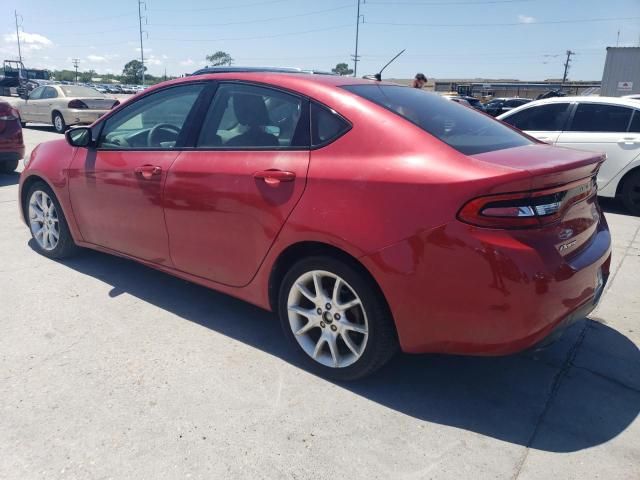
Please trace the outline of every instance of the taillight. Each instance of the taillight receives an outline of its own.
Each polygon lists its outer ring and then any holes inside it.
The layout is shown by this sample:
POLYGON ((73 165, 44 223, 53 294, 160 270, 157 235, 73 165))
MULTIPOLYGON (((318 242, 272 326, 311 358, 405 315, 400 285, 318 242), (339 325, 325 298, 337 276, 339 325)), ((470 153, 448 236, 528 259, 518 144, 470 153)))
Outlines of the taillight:
POLYGON ((80 100, 74 99, 76 100, 71 100, 68 104, 68 108, 77 109, 87 109, 89 108, 87 104, 80 100))
POLYGON ((0 120, 7 121, 11 121, 16 120, 19 118, 19 114, 17 110, 12 107, 8 109, 1 109, 0 112, 0 120))
POLYGON ((458 214, 458 219, 466 223, 481 227, 511 229, 540 227, 551 224, 560 219, 565 210, 575 203, 595 195, 597 190, 595 178, 585 179, 562 186, 543 190, 494 195, 479 197, 470 201, 462 207, 458 214))
POLYGON ((112 106, 111 109, 112 109, 118 106, 119 104, 120 106, 120 104, 119 100, 116 100, 112 106))

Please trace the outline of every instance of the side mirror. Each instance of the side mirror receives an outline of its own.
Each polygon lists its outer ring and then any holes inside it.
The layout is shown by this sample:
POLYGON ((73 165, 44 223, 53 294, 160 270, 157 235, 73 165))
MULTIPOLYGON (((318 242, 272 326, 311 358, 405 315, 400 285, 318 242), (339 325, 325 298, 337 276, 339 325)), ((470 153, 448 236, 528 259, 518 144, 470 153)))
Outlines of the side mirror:
POLYGON ((88 147, 93 146, 92 132, 91 128, 87 127, 77 127, 69 130, 65 133, 65 137, 67 141, 71 146, 78 147, 88 147))

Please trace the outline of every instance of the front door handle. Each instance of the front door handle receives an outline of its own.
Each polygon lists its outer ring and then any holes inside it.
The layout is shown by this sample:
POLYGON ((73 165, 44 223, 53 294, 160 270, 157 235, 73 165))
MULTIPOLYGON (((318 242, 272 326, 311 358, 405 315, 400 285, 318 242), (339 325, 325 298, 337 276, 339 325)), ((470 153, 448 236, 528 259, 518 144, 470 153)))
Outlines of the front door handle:
POLYGON ((290 182, 295 180, 296 174, 290 171, 285 171, 274 169, 268 169, 270 170, 265 170, 254 173, 254 178, 259 179, 263 179, 266 184, 270 186, 276 186, 280 184, 280 182, 290 182))
POLYGON ((146 179, 149 179, 156 175, 160 175, 163 169, 159 166, 149 165, 144 165, 135 168, 135 173, 141 176, 146 179))
POLYGON ((637 143, 638 143, 638 138, 634 137, 628 137, 618 140, 618 143, 622 143, 626 145, 633 145, 637 143))

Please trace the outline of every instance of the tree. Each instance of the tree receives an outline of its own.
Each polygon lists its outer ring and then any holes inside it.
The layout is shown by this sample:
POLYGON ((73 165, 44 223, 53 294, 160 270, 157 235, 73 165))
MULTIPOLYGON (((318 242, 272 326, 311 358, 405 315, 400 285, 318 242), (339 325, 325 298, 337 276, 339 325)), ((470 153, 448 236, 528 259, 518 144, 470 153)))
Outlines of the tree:
POLYGON ((354 73, 353 69, 350 69, 347 63, 338 63, 335 68, 332 69, 332 72, 339 75, 344 76, 352 75, 354 73))
POLYGON ((143 71, 146 72, 148 68, 142 64, 139 60, 134 59, 125 64, 122 75, 124 82, 130 84, 136 84, 141 82, 142 78, 143 71))
POLYGON ((206 56, 206 61, 211 62, 211 66, 218 66, 231 65, 233 62, 233 58, 227 53, 223 51, 217 51, 216 53, 206 56))

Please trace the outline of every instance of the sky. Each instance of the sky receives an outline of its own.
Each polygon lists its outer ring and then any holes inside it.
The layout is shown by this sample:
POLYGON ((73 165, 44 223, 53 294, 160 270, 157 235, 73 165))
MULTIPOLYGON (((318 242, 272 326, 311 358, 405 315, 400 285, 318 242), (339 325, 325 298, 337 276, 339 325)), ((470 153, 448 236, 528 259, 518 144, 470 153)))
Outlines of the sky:
MULTIPOLYGON (((640 0, 361 0, 360 11, 358 76, 375 73, 401 49, 406 52, 384 72, 385 78, 411 78, 418 71, 432 78, 509 78, 527 80, 561 79, 567 50, 574 51, 568 78, 575 80, 601 80, 607 46, 640 46, 640 0)), ((142 4, 145 62, 151 75, 181 75, 206 65, 206 55, 223 49, 234 58, 234 65, 261 66, 289 66, 329 70, 340 62, 347 62, 353 68, 358 0, 191 0, 185 1, 147 0, 142 4)), ((23 60, 28 68, 73 69, 72 59, 79 58, 79 69, 108 73, 120 73, 125 63, 140 56, 138 0, 3 0, 0 10, 0 56, 10 60, 18 57, 14 9, 18 12, 23 60)))

